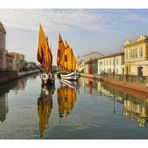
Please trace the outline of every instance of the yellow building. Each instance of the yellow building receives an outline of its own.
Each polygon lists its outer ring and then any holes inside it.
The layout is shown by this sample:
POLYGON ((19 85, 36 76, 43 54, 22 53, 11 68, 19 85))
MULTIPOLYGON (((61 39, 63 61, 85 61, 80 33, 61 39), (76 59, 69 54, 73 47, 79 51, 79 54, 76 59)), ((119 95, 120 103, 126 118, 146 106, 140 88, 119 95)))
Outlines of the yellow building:
POLYGON ((124 45, 124 49, 125 63, 125 70, 126 74, 130 75, 147 76, 148 76, 148 36, 140 36, 138 39, 129 41, 126 41, 124 45))

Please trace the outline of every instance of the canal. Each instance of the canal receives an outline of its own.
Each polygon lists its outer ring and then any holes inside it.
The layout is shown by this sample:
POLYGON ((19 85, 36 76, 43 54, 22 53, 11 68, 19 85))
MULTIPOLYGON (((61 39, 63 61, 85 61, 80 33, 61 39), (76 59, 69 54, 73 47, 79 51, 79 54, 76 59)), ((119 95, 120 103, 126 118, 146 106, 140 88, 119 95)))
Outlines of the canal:
POLYGON ((148 99, 145 95, 131 92, 127 92, 123 90, 113 87, 108 84, 103 83, 84 78, 80 78, 79 83, 72 83, 64 81, 60 81, 56 78, 55 86, 48 88, 41 88, 41 84, 40 75, 36 74, 29 76, 0 87, 0 138, 3 139, 67 139, 114 139, 122 138, 127 139, 132 138, 148 138, 148 99))

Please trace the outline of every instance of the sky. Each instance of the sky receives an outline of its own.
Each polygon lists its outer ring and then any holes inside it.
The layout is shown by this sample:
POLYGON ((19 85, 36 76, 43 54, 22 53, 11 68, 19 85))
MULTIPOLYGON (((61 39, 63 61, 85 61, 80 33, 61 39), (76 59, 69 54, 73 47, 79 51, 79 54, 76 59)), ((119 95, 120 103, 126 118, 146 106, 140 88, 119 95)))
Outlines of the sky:
POLYGON ((52 48, 53 58, 53 63, 56 64, 57 51, 58 47, 58 35, 60 32, 64 40, 68 41, 74 52, 76 56, 80 56, 89 53, 93 51, 97 51, 102 54, 106 55, 123 51, 123 45, 126 40, 130 40, 138 38, 138 36, 143 35, 148 35, 148 9, 103 9, 99 8, 97 9, 93 8, 87 9, 53 9, 0 9, 0 20, 3 24, 5 28, 7 33, 6 38, 6 48, 8 52, 15 51, 24 54, 27 61, 32 61, 37 62, 36 56, 37 54, 37 47, 38 41, 39 25, 42 24, 45 33, 48 38, 49 43, 52 48))

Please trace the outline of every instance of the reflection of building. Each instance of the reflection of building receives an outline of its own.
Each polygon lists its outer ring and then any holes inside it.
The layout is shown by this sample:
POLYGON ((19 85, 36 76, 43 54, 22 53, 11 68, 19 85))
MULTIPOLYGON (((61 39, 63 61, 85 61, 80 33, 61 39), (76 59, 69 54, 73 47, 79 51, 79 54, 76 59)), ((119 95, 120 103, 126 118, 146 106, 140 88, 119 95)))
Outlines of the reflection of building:
POLYGON ((42 136, 44 132, 47 127, 47 124, 49 119, 51 115, 52 109, 52 95, 54 92, 54 88, 49 88, 45 86, 41 89, 41 95, 38 99, 38 112, 39 122, 39 126, 40 136, 42 136))
POLYGON ((124 101, 124 115, 130 118, 138 120, 139 124, 139 126, 144 127, 146 123, 148 120, 148 102, 146 98, 139 99, 138 97, 134 97, 131 95, 127 95, 125 100, 124 101))
POLYGON ((4 122, 6 118, 6 114, 8 113, 8 98, 7 94, 3 94, 1 95, 0 93, 0 121, 3 123, 4 122))
POLYGON ((124 74, 124 52, 119 52, 121 53, 118 53, 106 56, 103 57, 98 59, 98 74, 100 75, 102 73, 111 73, 120 74, 124 74))
POLYGON ((65 116, 69 115, 69 114, 73 107, 76 101, 77 96, 76 94, 76 90, 67 86, 60 86, 62 87, 58 88, 57 93, 58 105, 59 117, 61 118, 65 116))
POLYGON ((98 70, 97 71, 98 66, 97 59, 101 57, 103 57, 103 55, 98 52, 91 52, 91 53, 84 55, 78 58, 77 68, 79 72, 80 71, 84 73, 86 73, 97 74, 98 70))
POLYGON ((6 69, 6 52, 5 45, 6 44, 5 41, 6 43, 5 39, 6 41, 5 37, 6 39, 5 35, 6 37, 6 32, 4 27, 2 23, 0 21, 0 69, 6 69))
POLYGON ((97 85, 98 81, 95 81, 91 79, 84 78, 80 78, 80 84, 83 89, 84 92, 92 95, 96 95, 98 93, 97 89, 97 85))
POLYGON ((126 74, 131 75, 139 75, 148 76, 148 36, 140 36, 137 40, 127 41, 126 41, 124 45, 125 61, 125 70, 126 74))
POLYGON ((26 77, 19 79, 16 83, 16 85, 11 89, 14 90, 17 94, 18 90, 24 90, 26 86, 27 81, 27 77, 26 77))

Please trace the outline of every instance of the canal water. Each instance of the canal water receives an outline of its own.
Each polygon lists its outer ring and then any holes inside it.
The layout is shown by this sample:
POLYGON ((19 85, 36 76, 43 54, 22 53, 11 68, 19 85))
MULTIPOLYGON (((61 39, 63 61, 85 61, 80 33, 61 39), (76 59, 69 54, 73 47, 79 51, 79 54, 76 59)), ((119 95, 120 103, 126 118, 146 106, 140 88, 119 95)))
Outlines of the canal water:
POLYGON ((56 78, 55 86, 47 88, 48 87, 41 87, 40 75, 35 74, 30 76, 29 76, 0 87, 0 138, 3 139, 115 139, 122 138, 126 139, 141 138, 148 138, 148 98, 142 94, 139 94, 131 92, 127 92, 118 88, 115 88, 107 84, 80 77, 79 83, 73 83, 66 81, 60 81, 56 78))

